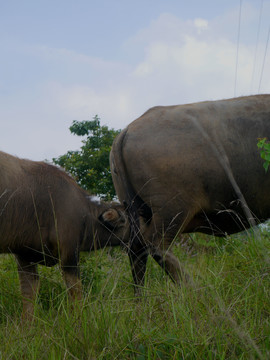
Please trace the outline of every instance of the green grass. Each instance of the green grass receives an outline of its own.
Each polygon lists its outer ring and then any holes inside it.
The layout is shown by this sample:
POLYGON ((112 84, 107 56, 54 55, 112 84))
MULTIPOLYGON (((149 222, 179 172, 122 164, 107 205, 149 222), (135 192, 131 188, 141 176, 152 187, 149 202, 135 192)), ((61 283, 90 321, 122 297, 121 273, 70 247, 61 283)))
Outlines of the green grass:
POLYGON ((223 239, 219 239, 198 235, 189 236, 182 245, 174 246, 174 252, 184 265, 192 280, 179 289, 166 277, 153 260, 149 260, 144 295, 140 301, 134 298, 130 270, 127 255, 119 249, 102 251, 82 256, 81 267, 84 295, 82 303, 76 304, 74 310, 70 305, 59 269, 40 267, 41 287, 36 306, 35 319, 31 326, 20 322, 21 300, 15 262, 11 256, 2 255, 0 259, 0 359, 92 359, 236 359, 270 359, 270 242, 268 233, 256 233, 253 237, 250 233, 223 239))

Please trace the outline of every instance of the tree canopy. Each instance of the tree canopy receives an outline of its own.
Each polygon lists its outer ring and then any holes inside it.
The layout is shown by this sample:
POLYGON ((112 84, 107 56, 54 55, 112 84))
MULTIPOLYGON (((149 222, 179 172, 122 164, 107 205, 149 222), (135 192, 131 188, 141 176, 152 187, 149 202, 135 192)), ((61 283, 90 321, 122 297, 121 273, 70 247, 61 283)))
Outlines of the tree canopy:
POLYGON ((69 151, 63 155, 53 159, 54 163, 63 167, 66 171, 72 175, 80 186, 85 189, 105 200, 112 200, 115 196, 115 192, 111 176, 109 161, 109 155, 113 140, 120 131, 120 130, 109 129, 107 126, 101 126, 99 117, 96 115, 92 121, 80 121, 74 120, 72 124, 69 128, 72 134, 85 137, 82 141, 82 145, 80 151, 69 151))

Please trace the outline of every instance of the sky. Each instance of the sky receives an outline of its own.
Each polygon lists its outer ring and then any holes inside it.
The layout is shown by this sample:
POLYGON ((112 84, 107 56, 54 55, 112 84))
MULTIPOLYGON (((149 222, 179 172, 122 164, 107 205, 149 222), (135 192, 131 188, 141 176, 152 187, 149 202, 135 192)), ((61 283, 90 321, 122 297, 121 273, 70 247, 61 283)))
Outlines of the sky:
POLYGON ((270 93, 270 0, 99 0, 0 0, 0 150, 25 158, 36 160, 50 160, 72 150, 79 150, 82 138, 72 135, 69 130, 73 120, 91 120, 96 114, 101 118, 101 124, 116 129, 122 129, 148 109, 157 105, 173 105, 262 93, 270 93))

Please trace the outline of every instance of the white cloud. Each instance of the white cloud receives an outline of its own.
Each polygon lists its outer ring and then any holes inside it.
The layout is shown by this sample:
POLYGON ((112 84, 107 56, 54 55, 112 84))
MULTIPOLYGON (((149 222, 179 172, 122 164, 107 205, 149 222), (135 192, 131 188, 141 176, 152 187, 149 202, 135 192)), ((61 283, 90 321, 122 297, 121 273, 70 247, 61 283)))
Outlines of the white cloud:
POLYGON ((204 29, 205 31, 208 27, 208 21, 204 19, 198 18, 194 20, 194 24, 197 29, 199 35, 200 34, 201 34, 204 29))
MULTIPOLYGON (((233 11, 218 18, 211 19, 197 18, 185 20, 171 14, 162 14, 145 28, 140 30, 123 44, 124 60, 114 61, 86 55, 62 48, 56 49, 46 46, 31 47, 26 50, 30 56, 41 61, 42 65, 32 77, 36 79, 37 83, 32 94, 23 93, 3 103, 0 110, 2 118, 11 124, 13 119, 20 119, 21 123, 2 132, 4 136, 1 142, 4 150, 38 159, 54 157, 79 147, 79 139, 69 134, 68 128, 73 120, 89 120, 98 113, 103 123, 115 128, 123 128, 150 107, 157 105, 165 105, 232 97, 234 96, 238 10, 238 5, 233 11), (43 75, 40 70, 45 69, 47 74, 43 75), (22 148, 27 148, 24 155, 22 148)), ((244 2, 242 17, 237 71, 236 96, 258 92, 268 28, 268 18, 266 24, 263 18, 257 51, 255 69, 254 63, 259 10, 244 2)), ((268 49, 260 91, 270 93, 270 49, 268 49)), ((264 11, 270 8, 270 1, 264 1, 264 11)))
POLYGON ((47 85, 51 95, 51 104, 56 107, 69 118, 80 120, 89 120, 97 114, 102 118, 102 122, 106 123, 112 127, 119 128, 122 124, 126 124, 127 119, 127 115, 132 107, 131 97, 128 91, 125 87, 121 88, 110 88, 106 91, 97 91, 94 87, 77 85, 65 85, 58 83, 51 83, 47 85))
MULTIPOLYGON (((88 67, 89 71, 96 71, 98 81, 85 85, 78 83, 66 84, 57 81, 50 83, 48 88, 52 98, 51 104, 67 116, 79 119, 90 118, 96 114, 100 116, 103 122, 115 128, 122 128, 151 106, 181 103, 213 99, 225 98, 234 96, 234 89, 236 65, 236 43, 226 37, 226 29, 216 28, 217 24, 216 20, 197 19, 184 21, 170 14, 163 14, 145 29, 129 40, 129 46, 140 47, 139 56, 141 60, 136 62, 133 66, 117 63, 107 62, 102 59, 94 59, 64 50, 59 50, 59 54, 65 56, 66 60, 70 57, 74 63, 85 71, 84 62, 88 67)), ((260 66, 257 67, 253 89, 251 89, 254 55, 254 44, 241 44, 239 48, 237 73, 236 96, 246 95, 257 91, 260 66)), ((266 63, 264 78, 260 92, 270 92, 269 83, 266 79, 270 79, 269 67, 266 63)), ((262 59, 264 49, 261 44, 258 49, 258 59, 262 59)))
MULTIPOLYGON (((237 31, 233 39, 227 35, 227 28, 232 26, 224 20, 232 19, 236 12, 224 16, 224 19, 215 20, 196 19, 192 21, 184 21, 168 14, 163 14, 145 30, 140 32, 133 40, 137 46, 140 41, 144 46, 144 59, 138 63, 133 72, 133 76, 140 81, 144 81, 144 88, 148 88, 146 83, 151 84, 157 100, 162 101, 161 87, 163 91, 163 103, 175 102, 203 100, 208 98, 213 99, 234 96, 234 85, 236 76, 236 95, 244 95, 259 91, 257 87, 263 54, 264 43, 258 45, 256 80, 252 85, 252 75, 253 71, 255 46, 253 42, 240 43, 238 54, 237 74, 236 72, 237 47, 236 43, 237 31), (221 29, 222 22, 224 26, 221 29)), ((261 92, 270 92, 268 79, 270 79, 269 66, 265 66, 261 92)), ((242 21, 244 29, 247 22, 254 20, 255 16, 248 7, 244 12, 242 21)))

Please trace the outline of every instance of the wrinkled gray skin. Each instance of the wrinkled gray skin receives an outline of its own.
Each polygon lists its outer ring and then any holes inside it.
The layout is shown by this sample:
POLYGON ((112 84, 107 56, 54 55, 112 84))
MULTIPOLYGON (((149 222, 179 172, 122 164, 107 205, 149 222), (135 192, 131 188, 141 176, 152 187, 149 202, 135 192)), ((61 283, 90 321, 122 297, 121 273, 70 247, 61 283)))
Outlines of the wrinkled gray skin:
POLYGON ((168 250, 176 236, 181 233, 200 232, 217 236, 235 233, 270 218, 270 172, 266 173, 257 146, 258 138, 266 137, 270 140, 270 95, 258 95, 227 100, 204 102, 177 106, 155 107, 149 110, 120 133, 113 145, 111 153, 111 167, 114 184, 121 203, 126 201, 131 227, 131 240, 129 254, 132 266, 134 282, 142 286, 148 252, 150 253, 175 281, 179 282, 183 271, 177 258, 168 250), (139 223, 138 215, 143 217, 144 221, 139 223), (139 227, 142 235, 137 235, 139 227))
POLYGON ((81 298, 81 286, 78 263, 80 251, 89 251, 107 246, 115 246, 128 241, 129 235, 129 224, 123 208, 118 205, 95 202, 89 194, 76 185, 75 181, 62 170, 46 163, 20 159, 0 151, 0 253, 13 253, 17 260, 21 289, 23 297, 23 314, 28 317, 32 316, 35 296, 39 286, 39 279, 37 269, 37 264, 51 266, 60 263, 64 278, 70 294, 72 298, 81 298))

